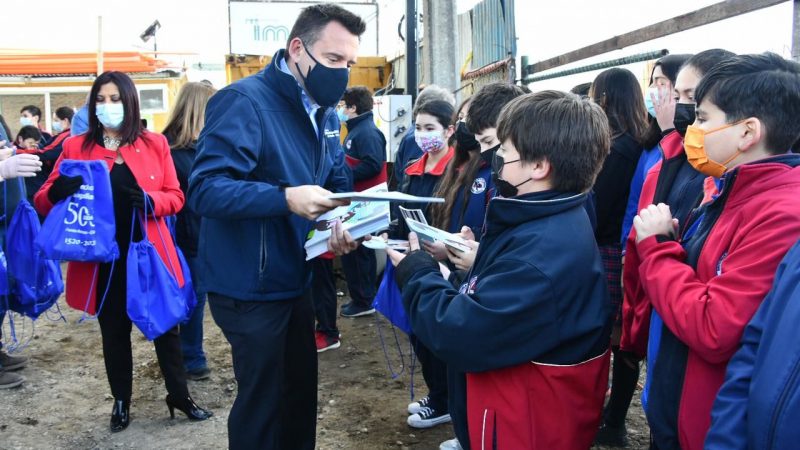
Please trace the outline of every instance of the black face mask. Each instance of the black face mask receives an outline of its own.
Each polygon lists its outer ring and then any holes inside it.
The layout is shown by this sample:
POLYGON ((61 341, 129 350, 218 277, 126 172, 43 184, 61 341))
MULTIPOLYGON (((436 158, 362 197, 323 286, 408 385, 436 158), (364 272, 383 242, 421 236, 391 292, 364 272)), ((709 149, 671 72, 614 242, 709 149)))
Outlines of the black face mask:
POLYGON ((455 133, 456 140, 458 148, 462 150, 471 151, 480 151, 480 146, 479 142, 475 139, 474 134, 470 132, 466 125, 465 121, 459 121, 456 128, 455 133))
POLYGON ((518 195, 518 187, 532 180, 532 177, 516 185, 514 185, 501 178, 501 172, 504 165, 520 161, 518 160, 506 162, 502 157, 495 155, 492 166, 492 177, 497 193, 504 198, 510 198, 518 195))
POLYGON ((316 64, 313 68, 309 69, 308 74, 303 74, 302 70, 299 65, 295 63, 298 71, 303 79, 307 92, 317 104, 323 107, 332 107, 336 105, 342 97, 346 89, 349 78, 349 68, 330 68, 321 63, 313 56, 304 43, 302 43, 307 54, 316 64))
POLYGON ((695 122, 695 105, 693 104, 677 103, 676 106, 674 118, 674 125, 676 130, 681 136, 685 136, 688 126, 695 122))

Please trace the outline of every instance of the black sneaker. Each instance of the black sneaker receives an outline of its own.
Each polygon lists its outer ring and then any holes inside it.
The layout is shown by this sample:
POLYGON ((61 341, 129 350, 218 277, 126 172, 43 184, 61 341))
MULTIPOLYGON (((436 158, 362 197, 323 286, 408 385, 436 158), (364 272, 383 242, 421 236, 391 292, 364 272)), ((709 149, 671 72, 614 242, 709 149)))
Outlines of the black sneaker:
POLYGON ((28 358, 24 356, 13 356, 9 355, 4 351, 0 350, 0 366, 3 370, 10 371, 18 370, 23 368, 27 365, 28 358))
POLYGON ((423 408, 429 406, 430 402, 430 396, 426 396, 418 400, 410 403, 409 403, 407 408, 408 414, 415 414, 419 412, 423 408))
POLYGON ((202 367, 200 368, 186 371, 186 375, 188 380, 196 381, 205 380, 210 378, 211 371, 206 367, 202 367))
POLYGON ((420 411, 409 416, 407 420, 408 425, 414 428, 430 428, 440 424, 450 422, 451 420, 449 413, 443 413, 428 407, 422 407, 420 411))
POLYGON ((363 306, 357 305, 353 302, 349 302, 341 307, 340 316, 345 317, 352 318, 370 315, 375 313, 375 309, 371 306, 363 306))
POLYGON ((615 447, 624 448, 628 446, 627 430, 624 424, 618 427, 609 425, 603 422, 597 433, 594 442, 595 445, 600 445, 610 447, 615 447))
POLYGON ((17 387, 23 384, 26 378, 18 374, 5 371, 0 368, 0 389, 8 389, 17 387))

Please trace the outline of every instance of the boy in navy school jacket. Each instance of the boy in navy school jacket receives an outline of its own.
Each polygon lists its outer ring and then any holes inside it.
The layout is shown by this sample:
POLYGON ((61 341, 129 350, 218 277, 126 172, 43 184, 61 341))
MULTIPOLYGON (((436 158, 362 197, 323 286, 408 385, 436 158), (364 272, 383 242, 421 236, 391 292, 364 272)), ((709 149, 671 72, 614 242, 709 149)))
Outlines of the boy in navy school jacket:
POLYGON ((408 256, 389 250, 390 257, 397 266, 396 278, 415 333, 438 356, 450 365, 467 373, 467 395, 469 438, 471 448, 579 449, 589 447, 599 422, 608 378, 610 335, 610 305, 601 262, 590 221, 584 208, 586 193, 593 183, 611 144, 606 117, 598 106, 573 94, 553 90, 520 96, 504 108, 499 121, 498 136, 502 144, 497 156, 503 159, 495 184, 501 196, 489 202, 486 227, 476 259, 462 286, 453 287, 432 256, 418 250, 417 238, 411 233, 412 251, 408 256))

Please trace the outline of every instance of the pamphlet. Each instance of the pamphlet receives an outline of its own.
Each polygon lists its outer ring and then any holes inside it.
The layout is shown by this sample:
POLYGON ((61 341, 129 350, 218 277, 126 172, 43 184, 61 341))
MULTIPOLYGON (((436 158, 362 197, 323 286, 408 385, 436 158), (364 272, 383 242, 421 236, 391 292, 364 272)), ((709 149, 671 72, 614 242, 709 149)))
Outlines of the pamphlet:
MULTIPOLYGON (((378 232, 389 228, 390 216, 389 204, 385 202, 361 201, 357 200, 348 205, 339 207, 324 214, 317 219, 314 227, 309 233, 305 244, 306 254, 306 260, 312 259, 326 252, 328 240, 331 234, 331 229, 337 220, 341 221, 343 228, 348 231, 353 239, 358 239, 370 234, 378 232)), ((388 191, 386 183, 382 183, 360 193, 369 195, 388 191)))
POLYGON ((470 249, 465 240, 459 236, 417 221, 409 218, 405 218, 407 224, 410 230, 416 233, 418 237, 421 241, 434 242, 442 242, 446 245, 458 251, 469 251, 470 249))
POLYGON ((401 192, 384 190, 385 191, 373 191, 370 189, 360 192, 336 193, 327 197, 330 199, 349 199, 353 201, 391 202, 405 202, 428 203, 443 203, 445 198, 435 197, 420 197, 407 194, 401 192))

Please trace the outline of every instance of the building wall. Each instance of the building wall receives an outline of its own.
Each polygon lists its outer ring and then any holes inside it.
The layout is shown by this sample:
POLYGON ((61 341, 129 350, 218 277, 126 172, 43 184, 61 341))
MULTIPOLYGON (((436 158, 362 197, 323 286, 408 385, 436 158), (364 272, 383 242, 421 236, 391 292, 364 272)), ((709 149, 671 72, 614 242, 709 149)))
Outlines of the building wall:
MULTIPOLYGON (((24 107, 30 105, 36 106, 42 110, 42 114, 46 115, 45 102, 45 96, 41 94, 8 95, 4 94, 0 96, 0 115, 2 115, 15 137, 21 127, 19 122, 20 110, 24 107)), ((86 92, 79 92, 71 93, 65 92, 63 93, 51 93, 51 111, 55 112, 56 109, 63 106, 67 106, 77 110, 84 104, 86 97, 86 92)), ((46 122, 45 118, 41 117, 42 125, 46 122)))

